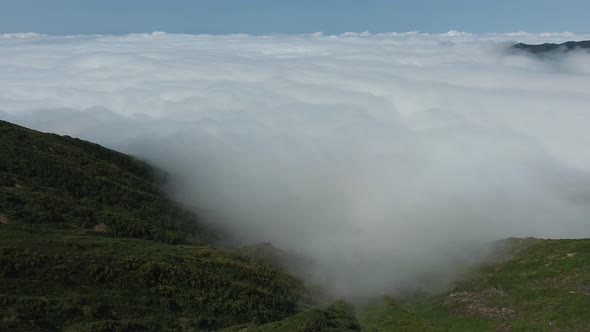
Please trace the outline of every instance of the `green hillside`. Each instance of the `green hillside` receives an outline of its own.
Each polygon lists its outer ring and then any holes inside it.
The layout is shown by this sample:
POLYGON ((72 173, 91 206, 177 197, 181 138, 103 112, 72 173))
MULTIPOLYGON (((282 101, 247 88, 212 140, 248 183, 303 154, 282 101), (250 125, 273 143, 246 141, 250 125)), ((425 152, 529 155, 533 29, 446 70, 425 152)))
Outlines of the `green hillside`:
POLYGON ((163 179, 163 175, 141 161, 92 143, 69 137, 42 133, 0 121, 0 206, 0 213, 9 219, 29 224, 45 224, 63 228, 91 228, 117 236, 124 236, 153 239, 172 244, 206 238, 207 234, 200 230, 196 216, 181 209, 170 202, 154 185, 158 178, 163 179))
POLYGON ((304 269, 310 261, 266 244, 237 248, 220 249, 213 246, 216 235, 193 214, 174 203, 157 187, 166 179, 163 173, 132 157, 75 138, 42 133, 0 121, 0 331, 224 331, 228 332, 447 331, 590 331, 590 240, 509 239, 496 242, 495 262, 473 267, 462 275, 453 288, 442 294, 414 294, 399 298, 385 297, 354 305, 342 301, 313 305, 309 295, 317 291, 281 270, 280 265, 285 262, 304 269))
POLYGON ((378 332, 411 331, 590 331, 590 240, 561 240, 513 239, 495 242, 496 262, 472 267, 448 292, 436 294, 416 294, 396 299, 389 297, 371 300, 367 303, 356 305, 353 313, 350 307, 343 303, 314 308, 277 322, 258 325, 253 324, 236 326, 225 331, 259 332, 272 331, 298 332, 321 331, 355 331, 378 332))
POLYGON ((299 281, 269 266, 258 263, 236 250, 226 251, 215 249, 204 243, 211 236, 199 226, 197 217, 175 205, 154 185, 161 176, 147 164, 125 155, 81 140, 33 131, 5 122, 0 122, 0 243, 0 330, 76 331, 181 330, 211 330, 242 323, 264 323, 281 319, 297 312, 304 299, 303 286, 299 281))
POLYGON ((502 242, 511 249, 505 252, 509 255, 504 262, 476 267, 465 275, 462 281, 458 282, 454 288, 446 293, 433 295, 423 294, 395 301, 388 298, 375 302, 362 309, 361 320, 365 331, 493 331, 497 330, 528 331, 590 331, 590 240, 559 240, 511 239, 502 242))

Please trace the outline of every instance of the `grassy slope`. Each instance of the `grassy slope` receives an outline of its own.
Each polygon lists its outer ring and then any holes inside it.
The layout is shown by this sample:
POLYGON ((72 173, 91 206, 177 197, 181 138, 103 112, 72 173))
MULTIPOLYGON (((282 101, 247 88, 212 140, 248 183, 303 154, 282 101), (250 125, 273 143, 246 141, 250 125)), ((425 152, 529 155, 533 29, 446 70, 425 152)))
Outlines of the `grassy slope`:
POLYGON ((449 293, 436 295, 421 295, 398 301, 385 297, 355 311, 343 302, 300 310, 305 291, 299 281, 263 263, 284 259, 285 253, 277 252, 267 245, 228 250, 213 249, 204 243, 212 236, 198 226, 198 218, 177 206, 155 187, 157 172, 145 163, 97 145, 72 138, 40 133, 0 121, 0 270, 0 330, 68 330, 72 331, 179 330, 212 330, 232 326, 225 331, 358 331, 357 314, 364 331, 462 331, 517 330, 590 331, 590 240, 506 240, 513 257, 498 264, 480 266, 472 271, 449 293))
POLYGON ((81 140, 38 132, 0 121, 0 255, 0 330, 181 330, 214 329, 247 322, 263 323, 281 319, 296 312, 303 295, 303 286, 299 281, 269 266, 257 263, 233 251, 222 251, 203 245, 208 236, 198 225, 196 217, 175 205, 156 189, 154 171, 148 165, 123 154, 81 140))
POLYGON ((221 332, 349 332, 360 331, 360 327, 352 307, 344 302, 340 301, 329 305, 314 307, 282 320, 261 325, 251 324, 238 325, 224 330, 221 332))
POLYGON ((445 294, 437 295, 422 295, 396 303, 391 300, 385 300, 374 303, 363 310, 361 321, 366 331, 442 330, 463 331, 528 330, 567 331, 590 331, 590 240, 552 240, 512 239, 508 241, 515 248, 513 257, 501 263, 477 267, 452 290, 445 294), (396 325, 392 321, 404 322, 396 325))
POLYGON ((242 260, 238 256, 206 246, 172 245, 137 239, 116 239, 79 231, 68 231, 14 224, 0 225, 0 329, 67 330, 114 330, 132 326, 134 330, 143 328, 155 330, 212 329, 244 322, 265 322, 277 320, 295 312, 303 289, 300 283, 268 266, 258 265, 242 260))
POLYGON ((550 43, 538 44, 530 44, 518 43, 512 46, 515 49, 519 49, 523 50, 539 55, 559 51, 563 51, 565 52, 573 50, 590 49, 590 40, 586 41, 570 41, 559 44, 550 43))
POLYGON ((145 163, 120 153, 102 147, 98 145, 69 137, 42 133, 0 121, 0 207, 0 215, 31 224, 51 224, 57 227, 80 227, 89 228, 104 223, 113 235, 154 239, 169 243, 178 243, 197 238, 203 238, 208 235, 198 228, 197 217, 172 204, 155 186, 157 171, 145 163))

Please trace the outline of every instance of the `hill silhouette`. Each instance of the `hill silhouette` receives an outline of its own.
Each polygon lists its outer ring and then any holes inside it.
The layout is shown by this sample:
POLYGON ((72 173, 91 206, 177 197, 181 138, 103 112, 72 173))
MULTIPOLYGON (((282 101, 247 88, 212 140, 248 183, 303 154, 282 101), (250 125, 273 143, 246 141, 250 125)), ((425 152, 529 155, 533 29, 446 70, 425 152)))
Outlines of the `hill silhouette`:
POLYGON ((590 49, 590 40, 585 41, 569 41, 562 43, 558 44, 552 43, 536 44, 532 44, 518 43, 512 46, 512 48, 529 52, 535 54, 540 55, 545 54, 551 52, 568 52, 573 50, 584 49, 590 49))
POLYGON ((198 216, 184 210, 169 199, 155 186, 163 175, 140 160, 75 138, 41 133, 0 120, 0 295, 0 331, 49 331, 212 330, 242 323, 264 323, 284 318, 297 312, 305 300, 302 282, 268 265, 262 264, 239 252, 214 248, 206 243, 212 235, 200 225, 198 216))

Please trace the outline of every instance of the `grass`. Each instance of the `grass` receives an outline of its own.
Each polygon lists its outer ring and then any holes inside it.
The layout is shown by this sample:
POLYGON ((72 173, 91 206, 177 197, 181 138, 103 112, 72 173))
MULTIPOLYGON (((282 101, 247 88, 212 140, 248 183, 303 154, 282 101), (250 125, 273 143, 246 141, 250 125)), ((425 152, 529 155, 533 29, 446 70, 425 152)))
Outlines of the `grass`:
POLYGON ((420 294, 395 302, 390 299, 384 299, 362 309, 361 322, 365 331, 403 331, 407 330, 444 331, 493 331, 497 330, 558 331, 590 331, 590 239, 569 240, 510 239, 500 243, 509 249, 504 252, 512 255, 508 260, 497 263, 479 266, 470 271, 452 290, 443 294, 420 294))
POLYGON ((267 265, 255 264, 234 253, 205 246, 171 245, 140 239, 115 239, 81 230, 60 230, 17 224, 0 225, 0 330, 78 331, 99 330, 109 331, 118 330, 210 330, 247 322, 263 323, 278 320, 296 313, 303 298, 303 286, 299 281, 267 265))
POLYGON ((55 227, 83 227, 89 229, 98 226, 114 237, 132 237, 156 240, 173 244, 212 240, 212 234, 202 227, 197 216, 183 209, 173 202, 156 185, 165 179, 165 174, 130 156, 87 142, 69 137, 43 133, 0 121, 0 198, 0 214, 4 220, 14 220, 30 224, 51 225, 55 227))
POLYGON ((157 186, 166 176, 138 159, 75 138, 41 133, 0 120, 0 245, 0 331, 115 331, 143 330, 160 331, 190 331, 213 330, 243 323, 261 324, 282 319, 298 312, 301 304, 307 302, 302 282, 237 250, 220 250, 205 244, 215 236, 195 216, 170 200, 157 186))

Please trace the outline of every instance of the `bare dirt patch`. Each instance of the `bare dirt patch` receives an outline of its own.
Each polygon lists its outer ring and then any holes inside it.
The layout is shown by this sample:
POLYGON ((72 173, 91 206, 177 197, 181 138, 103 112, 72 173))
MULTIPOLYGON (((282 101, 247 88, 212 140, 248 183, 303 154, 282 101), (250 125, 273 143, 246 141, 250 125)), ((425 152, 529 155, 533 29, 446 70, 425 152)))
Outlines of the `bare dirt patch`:
POLYGON ((497 288, 490 288, 483 291, 477 292, 461 292, 451 293, 448 297, 445 302, 446 305, 458 305, 463 308, 459 314, 472 314, 494 319, 509 318, 518 316, 518 312, 516 310, 506 307, 500 307, 491 303, 495 299, 510 296, 504 291, 497 288))
POLYGON ((97 233, 109 233, 110 231, 109 227, 103 223, 101 223, 96 225, 92 228, 92 232, 93 231, 97 233))

